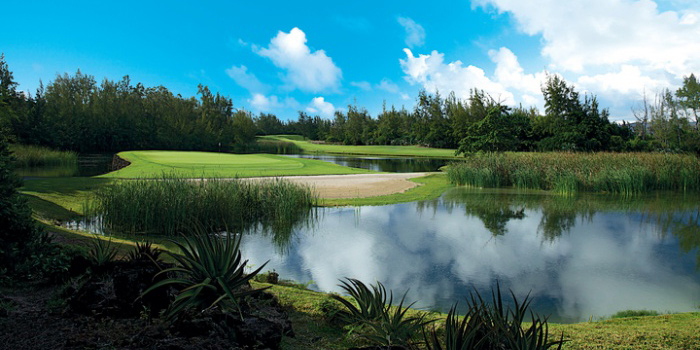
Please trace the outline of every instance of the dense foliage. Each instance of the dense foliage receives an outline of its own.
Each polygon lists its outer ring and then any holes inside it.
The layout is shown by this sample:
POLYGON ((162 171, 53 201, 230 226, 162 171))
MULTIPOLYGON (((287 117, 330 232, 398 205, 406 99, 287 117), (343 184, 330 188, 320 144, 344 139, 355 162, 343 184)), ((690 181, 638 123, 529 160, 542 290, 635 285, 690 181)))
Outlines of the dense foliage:
POLYGON ((35 278, 54 273, 67 268, 68 258, 57 248, 51 244, 48 235, 36 225, 32 217, 32 212, 25 199, 16 190, 21 185, 21 181, 13 171, 13 158, 9 150, 5 136, 0 131, 0 282, 4 282, 11 278, 35 278))
POLYGON ((457 148, 459 153, 486 151, 645 151, 700 152, 700 133, 697 122, 700 109, 700 86, 692 73, 675 94, 668 90, 661 91, 653 101, 644 100, 642 107, 634 109, 636 123, 610 123, 608 109, 601 108, 595 96, 580 95, 573 86, 556 75, 549 75, 542 88, 545 104, 544 114, 533 108, 507 107, 481 90, 474 89, 467 100, 461 100, 451 93, 444 100, 439 93, 433 95, 420 91, 414 110, 386 108, 375 119, 363 108, 348 106, 347 112, 337 110, 333 119, 329 120, 300 113, 298 120, 284 123, 272 115, 263 115, 255 119, 258 132, 264 134, 298 134, 310 139, 353 145, 420 145, 443 148, 457 148))
POLYGON ((232 146, 253 142, 255 134, 255 126, 249 112, 234 109, 231 99, 211 92, 206 86, 199 85, 198 90, 199 99, 177 96, 163 86, 146 87, 139 83, 133 85, 128 76, 117 82, 106 79, 99 85, 93 76, 78 72, 74 75, 60 75, 45 87, 41 85, 33 96, 19 92, 3 57, 0 58, 0 127, 9 130, 16 142, 82 152, 118 151, 136 149, 229 150, 232 146))

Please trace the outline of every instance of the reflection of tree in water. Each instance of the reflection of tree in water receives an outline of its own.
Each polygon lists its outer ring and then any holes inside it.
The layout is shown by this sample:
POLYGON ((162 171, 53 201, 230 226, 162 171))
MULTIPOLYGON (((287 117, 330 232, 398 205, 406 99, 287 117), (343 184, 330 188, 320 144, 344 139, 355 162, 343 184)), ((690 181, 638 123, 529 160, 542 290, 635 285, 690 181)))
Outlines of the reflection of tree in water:
POLYGON ((690 254, 694 249, 696 257, 696 269, 700 270, 700 208, 696 208, 696 210, 687 212, 657 213, 646 213, 647 221, 656 222, 659 226, 660 231, 659 234, 664 238, 670 233, 679 240, 679 245, 683 253, 690 254))
POLYGON ((309 232, 313 232, 319 221, 322 212, 317 208, 305 209, 292 211, 286 215, 281 215, 271 222, 258 223, 254 225, 247 226, 243 231, 249 234, 261 234, 269 237, 279 252, 283 254, 288 251, 294 239, 298 238, 297 233, 300 229, 309 232))
POLYGON ((687 253, 696 249, 698 266, 700 268, 700 213, 698 198, 677 193, 660 193, 631 197, 587 194, 571 197, 548 194, 498 190, 479 190, 459 188, 444 194, 440 204, 436 201, 427 201, 422 205, 436 209, 441 204, 450 212, 455 208, 463 207, 467 215, 479 218, 495 237, 507 233, 506 224, 512 220, 519 220, 525 217, 524 209, 541 211, 542 215, 538 228, 543 240, 551 242, 572 229, 576 224, 578 219, 591 221, 596 213, 615 211, 645 213, 644 217, 657 221, 661 230, 660 235, 672 234, 679 239, 680 248, 687 253))

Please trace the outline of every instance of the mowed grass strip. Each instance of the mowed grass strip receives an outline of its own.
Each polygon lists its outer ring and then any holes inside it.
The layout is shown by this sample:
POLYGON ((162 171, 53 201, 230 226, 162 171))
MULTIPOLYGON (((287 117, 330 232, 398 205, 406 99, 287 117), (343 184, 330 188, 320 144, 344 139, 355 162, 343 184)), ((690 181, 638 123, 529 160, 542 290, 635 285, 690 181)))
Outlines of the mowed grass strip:
POLYGON ((119 153, 118 156, 130 162, 132 164, 117 171, 99 176, 106 178, 155 178, 160 177, 164 174, 174 174, 179 176, 195 178, 202 177, 208 178, 217 177, 227 178, 240 177, 257 177, 303 175, 331 175, 350 174, 373 173, 373 171, 342 166, 318 160, 295 158, 266 154, 234 154, 203 152, 162 151, 129 151, 119 153))
POLYGON ((352 154, 353 155, 378 155, 391 156, 422 157, 449 158, 456 158, 454 149, 444 149, 415 146, 368 145, 352 146, 354 145, 320 144, 302 140, 300 136, 296 135, 270 135, 260 137, 259 140, 273 140, 278 141, 293 142, 306 153, 352 154))

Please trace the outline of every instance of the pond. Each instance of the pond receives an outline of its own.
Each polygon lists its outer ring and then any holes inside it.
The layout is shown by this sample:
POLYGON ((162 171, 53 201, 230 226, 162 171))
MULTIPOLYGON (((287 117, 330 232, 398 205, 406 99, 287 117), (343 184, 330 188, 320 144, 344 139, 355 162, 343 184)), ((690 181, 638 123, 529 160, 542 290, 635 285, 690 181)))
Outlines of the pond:
POLYGON ((510 288, 521 299, 530 292, 534 311, 551 317, 552 322, 577 322, 609 316, 620 310, 642 309, 670 312, 697 311, 700 306, 700 252, 700 202, 698 197, 658 193, 632 199, 615 196, 592 195, 568 197, 539 193, 522 193, 499 190, 474 190, 455 188, 436 200, 383 206, 348 208, 324 208, 319 210, 318 220, 312 227, 298 228, 286 245, 267 235, 252 235, 245 237, 242 249, 251 266, 259 266, 269 259, 266 270, 276 270, 282 278, 310 284, 311 289, 340 293, 338 278, 351 277, 370 283, 379 281, 399 295, 409 289, 407 299, 418 302, 415 307, 446 312, 452 303, 459 301, 460 305, 473 287, 486 296, 497 282, 505 292, 510 288))
POLYGON ((75 176, 86 177, 101 175, 110 171, 110 166, 113 158, 113 154, 80 154, 78 157, 78 164, 71 166, 49 166, 26 168, 20 168, 16 169, 16 173, 22 177, 71 177, 75 176))
POLYGON ((324 161, 344 166, 383 172, 409 173, 416 172, 431 172, 438 171, 440 167, 446 165, 455 159, 426 158, 414 157, 383 157, 361 156, 351 156, 318 154, 294 154, 292 155, 284 155, 289 157, 313 159, 324 161))

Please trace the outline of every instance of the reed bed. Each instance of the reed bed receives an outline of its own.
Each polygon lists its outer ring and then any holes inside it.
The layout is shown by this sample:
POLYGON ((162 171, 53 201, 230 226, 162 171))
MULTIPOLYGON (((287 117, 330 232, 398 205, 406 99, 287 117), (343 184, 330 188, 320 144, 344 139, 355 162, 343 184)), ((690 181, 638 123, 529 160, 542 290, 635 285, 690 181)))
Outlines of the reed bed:
POLYGON ((86 209, 86 216, 96 218, 101 230, 106 233, 149 234, 172 236, 191 231, 192 225, 199 225, 214 230, 230 230, 241 231, 254 228, 289 233, 297 223, 310 218, 313 207, 317 204, 318 198, 313 189, 279 179, 273 179, 256 182, 246 181, 238 179, 201 179, 195 180, 170 176, 164 176, 159 179, 124 180, 98 190, 86 209))
POLYGON ((76 152, 55 150, 40 146, 32 145, 10 144, 10 150, 15 158, 15 167, 20 168, 26 168, 44 166, 77 166, 78 155, 76 152))
POLYGON ((658 190, 693 192, 700 190, 700 161, 696 156, 690 155, 658 153, 564 153, 553 152, 545 153, 507 153, 494 154, 490 153, 468 155, 464 161, 452 164, 448 169, 448 177, 451 183, 483 188, 490 187, 512 187, 524 189, 542 189, 564 194, 573 194, 580 191, 603 192, 629 195, 658 190))
POLYGON ((298 154, 303 153, 303 150, 293 142, 272 140, 258 139, 256 142, 240 145, 233 146, 232 151, 235 153, 256 153, 279 154, 298 154))

